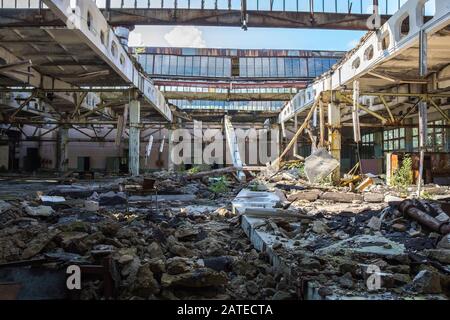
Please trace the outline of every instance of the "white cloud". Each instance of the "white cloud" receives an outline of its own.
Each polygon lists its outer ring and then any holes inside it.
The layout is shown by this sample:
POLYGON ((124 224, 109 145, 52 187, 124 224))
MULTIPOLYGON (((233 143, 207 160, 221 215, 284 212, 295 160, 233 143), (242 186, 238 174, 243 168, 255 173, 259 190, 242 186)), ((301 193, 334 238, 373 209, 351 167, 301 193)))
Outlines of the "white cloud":
POLYGON ((129 40, 129 47, 139 46, 162 47, 199 47, 203 48, 206 47, 206 43, 203 38, 203 34, 201 30, 193 26, 177 26, 173 27, 167 26, 136 26, 134 30, 130 33, 129 40))
POLYGON ((354 39, 350 41, 349 42, 347 45, 347 49, 350 50, 354 48, 358 45, 359 41, 360 40, 354 39))
POLYGON ((194 26, 176 26, 169 32, 164 35, 164 38, 170 46, 175 47, 191 47, 202 48, 206 47, 206 43, 202 36, 202 31, 194 26))
POLYGON ((142 34, 138 32, 131 32, 129 35, 128 44, 133 47, 136 46, 144 46, 144 44, 142 38, 142 34))

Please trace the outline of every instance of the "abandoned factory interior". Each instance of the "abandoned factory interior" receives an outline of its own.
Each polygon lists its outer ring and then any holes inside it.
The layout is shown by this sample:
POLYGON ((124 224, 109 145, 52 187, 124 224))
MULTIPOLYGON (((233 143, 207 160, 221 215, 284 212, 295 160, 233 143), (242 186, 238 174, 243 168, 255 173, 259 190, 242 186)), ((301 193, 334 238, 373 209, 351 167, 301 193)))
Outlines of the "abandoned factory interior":
POLYGON ((448 300, 450 296, 450 0, 35 0, 0 0, 0 300, 448 300))

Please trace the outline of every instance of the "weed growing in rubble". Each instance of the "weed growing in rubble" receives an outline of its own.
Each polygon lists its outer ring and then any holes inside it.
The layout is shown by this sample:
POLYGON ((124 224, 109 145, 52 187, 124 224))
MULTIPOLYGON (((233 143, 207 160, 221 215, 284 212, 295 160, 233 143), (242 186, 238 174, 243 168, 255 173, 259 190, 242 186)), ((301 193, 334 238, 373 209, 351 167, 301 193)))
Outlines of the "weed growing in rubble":
POLYGON ((392 185, 401 189, 405 189, 413 183, 412 162, 412 158, 408 155, 406 155, 403 159, 401 166, 394 173, 392 181, 392 185))
POLYGON ((213 183, 209 186, 209 190, 217 194, 224 193, 229 191, 228 182, 225 176, 221 176, 223 177, 220 177, 213 183))

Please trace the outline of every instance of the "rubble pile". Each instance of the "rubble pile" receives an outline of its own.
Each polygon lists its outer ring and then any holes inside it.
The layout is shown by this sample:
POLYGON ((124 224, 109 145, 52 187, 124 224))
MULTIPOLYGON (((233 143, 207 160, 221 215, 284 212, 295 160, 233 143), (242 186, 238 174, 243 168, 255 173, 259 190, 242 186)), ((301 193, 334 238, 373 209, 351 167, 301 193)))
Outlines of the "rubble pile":
POLYGON ((260 175, 246 185, 233 181, 230 172, 227 178, 197 174, 193 176, 162 171, 145 176, 122 178, 107 183, 62 185, 40 192, 31 191, 19 199, 0 200, 0 283, 19 281, 25 287, 35 284, 22 277, 44 276, 58 287, 62 287, 60 298, 90 299, 390 299, 448 299, 450 292, 450 234, 446 232, 449 222, 448 187, 426 186, 427 193, 436 200, 405 200, 409 193, 374 182, 357 193, 346 187, 337 187, 324 183, 310 183, 302 179, 297 169, 287 169, 274 174, 260 175), (78 265, 83 273, 81 290, 68 292, 65 287, 67 266, 78 265), (252 229, 261 236, 264 246, 255 243, 243 221, 247 217, 253 217, 252 229), (240 202, 236 202, 238 191, 244 195, 240 202), (240 212, 255 200, 255 206, 240 212))
POLYGON ((293 297, 293 292, 277 289, 276 277, 267 257, 256 252, 239 226, 239 219, 231 213, 229 203, 237 192, 231 188, 229 192, 218 195, 209 190, 208 184, 200 181, 185 181, 182 177, 162 172, 154 176, 158 190, 157 205, 155 195, 142 190, 143 177, 120 179, 114 183, 96 188, 72 185, 59 185, 46 193, 31 194, 21 201, 0 201, 0 283, 4 280, 2 270, 13 268, 15 273, 21 268, 59 270, 63 275, 69 265, 79 265, 83 272, 91 273, 94 268, 101 271, 83 279, 81 291, 67 293, 73 298, 92 299, 116 298, 121 299, 188 299, 201 298, 244 299, 293 297))
POLYGON ((424 200, 404 200, 405 193, 384 185, 372 185, 361 193, 351 192, 346 188, 300 182, 295 174, 288 171, 281 172, 269 178, 265 177, 251 186, 255 190, 262 189, 254 185, 264 185, 266 190, 279 194, 281 190, 280 207, 291 213, 288 217, 280 209, 274 210, 272 217, 266 217, 254 225, 256 231, 264 234, 263 238, 275 239, 270 243, 272 254, 291 282, 298 284, 300 295, 309 299, 394 299, 425 298, 446 299, 450 296, 450 252, 448 228, 449 216, 440 205, 450 208, 443 198, 448 200, 450 193, 447 187, 427 186, 428 192, 442 201, 424 200), (424 213, 426 223, 429 219, 435 220, 435 230, 432 229, 434 221, 427 225, 413 218, 405 209, 406 204, 424 213), (298 219, 292 216, 292 212, 297 213, 298 219), (278 218, 276 213, 282 213, 278 218))

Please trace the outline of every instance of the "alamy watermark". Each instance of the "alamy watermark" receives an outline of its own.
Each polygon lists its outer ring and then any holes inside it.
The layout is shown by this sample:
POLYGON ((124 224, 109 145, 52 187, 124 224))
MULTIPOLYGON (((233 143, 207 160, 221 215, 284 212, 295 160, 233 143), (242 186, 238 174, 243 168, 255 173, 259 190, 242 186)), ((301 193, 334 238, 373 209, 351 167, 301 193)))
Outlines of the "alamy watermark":
POLYGON ((233 128, 223 131, 219 129, 209 129, 203 130, 202 121, 194 121, 194 129, 174 129, 169 136, 169 155, 172 163, 176 165, 187 164, 197 165, 204 164, 221 164, 232 163, 233 157, 239 157, 248 165, 266 164, 276 159, 279 151, 279 132, 278 128, 266 129, 257 129, 253 128, 247 129, 233 128))

